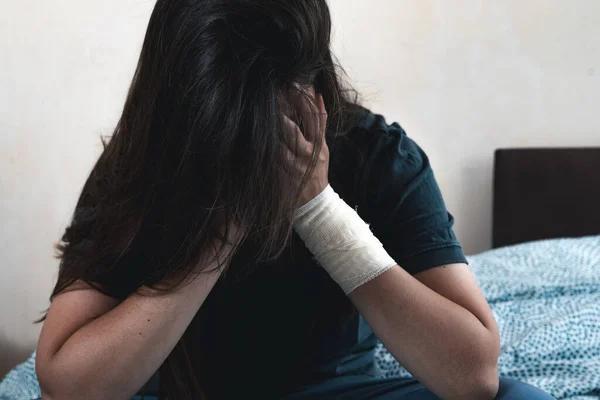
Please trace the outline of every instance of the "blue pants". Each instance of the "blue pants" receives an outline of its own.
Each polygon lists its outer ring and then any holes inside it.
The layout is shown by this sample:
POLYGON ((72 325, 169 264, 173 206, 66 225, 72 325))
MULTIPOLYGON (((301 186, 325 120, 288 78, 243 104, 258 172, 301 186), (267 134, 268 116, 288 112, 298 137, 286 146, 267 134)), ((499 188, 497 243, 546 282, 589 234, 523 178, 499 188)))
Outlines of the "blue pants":
MULTIPOLYGON (((414 380, 392 378, 384 379, 365 379, 349 376, 343 376, 329 382, 286 397, 282 400, 340 399, 357 400, 375 399, 380 400, 439 400, 439 398, 421 384, 414 380)), ((512 379, 500 378, 499 391, 496 400, 555 400, 555 398, 532 386, 512 379)), ((155 396, 144 396, 142 400, 156 400, 155 396)), ((142 396, 136 396, 131 400, 141 400, 142 396)))
MULTIPOLYGON (((368 399, 387 400, 439 400, 439 398, 421 384, 414 380, 392 378, 384 379, 371 379, 367 381, 348 376, 337 378, 330 382, 286 397, 282 400, 335 399, 341 399, 364 400, 368 399)), ((555 398, 532 386, 512 379, 500 378, 499 392, 496 399, 501 400, 555 400, 555 398)))

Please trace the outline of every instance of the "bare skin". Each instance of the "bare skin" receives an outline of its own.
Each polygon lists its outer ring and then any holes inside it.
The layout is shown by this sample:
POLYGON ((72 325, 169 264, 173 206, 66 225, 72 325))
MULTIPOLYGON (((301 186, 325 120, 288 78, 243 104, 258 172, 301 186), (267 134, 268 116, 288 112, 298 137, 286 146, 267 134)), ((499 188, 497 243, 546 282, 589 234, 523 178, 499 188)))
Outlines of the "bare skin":
POLYGON ((142 291, 150 289, 141 289, 122 302, 106 296, 84 283, 77 283, 55 298, 51 305, 39 339, 36 362, 36 369, 42 393, 43 399, 71 399, 75 398, 96 399, 130 399, 149 379, 164 361, 181 337, 206 298, 220 275, 219 271, 209 274, 201 274, 189 284, 183 285, 172 293, 150 296, 142 295, 142 291))

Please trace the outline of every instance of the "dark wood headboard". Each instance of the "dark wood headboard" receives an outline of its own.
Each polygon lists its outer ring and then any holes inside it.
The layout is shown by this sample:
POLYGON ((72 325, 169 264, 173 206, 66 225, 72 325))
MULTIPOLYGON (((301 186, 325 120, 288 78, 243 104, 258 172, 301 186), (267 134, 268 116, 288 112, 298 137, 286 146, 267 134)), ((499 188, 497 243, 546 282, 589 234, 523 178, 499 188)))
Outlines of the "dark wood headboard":
POLYGON ((576 237, 600 234, 600 148, 550 148, 548 149, 500 149, 495 152, 493 223, 493 246, 497 247, 543 239, 563 237, 576 237))

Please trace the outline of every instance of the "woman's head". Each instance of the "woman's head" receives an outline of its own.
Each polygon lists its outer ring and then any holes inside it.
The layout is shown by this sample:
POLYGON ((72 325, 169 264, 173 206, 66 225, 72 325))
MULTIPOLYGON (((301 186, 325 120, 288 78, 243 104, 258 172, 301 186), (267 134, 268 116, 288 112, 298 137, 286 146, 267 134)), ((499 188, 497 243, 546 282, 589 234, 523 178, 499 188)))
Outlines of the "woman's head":
MULTIPOLYGON (((78 259, 75 270, 87 272, 90 267, 102 274, 104 268, 117 274, 125 262, 145 265, 129 276, 141 277, 146 285, 165 277, 184 277, 197 260, 200 250, 234 220, 243 238, 257 242, 257 256, 274 256, 282 250, 291 230, 290 219, 300 187, 284 174, 279 164, 284 150, 284 133, 281 127, 281 113, 285 112, 302 125, 311 121, 300 121, 296 85, 312 85, 323 98, 329 114, 329 139, 340 129, 344 109, 349 104, 340 85, 330 51, 331 18, 326 0, 158 0, 150 20, 140 58, 120 121, 85 186, 78 206, 94 208, 94 220, 74 222, 65 235, 64 257, 78 259), (82 251, 75 245, 85 239, 87 244, 82 251)), ((132 286, 141 283, 132 277, 132 286)))
POLYGON ((265 254, 276 254, 289 230, 289 216, 297 190, 292 190, 289 179, 283 177, 278 164, 283 148, 283 133, 280 114, 284 110, 293 115, 300 125, 310 121, 301 121, 296 113, 298 96, 293 95, 295 84, 312 85, 323 96, 331 117, 332 133, 340 121, 343 99, 330 51, 331 20, 326 0, 159 0, 152 16, 129 103, 138 110, 145 110, 148 114, 140 117, 147 123, 154 120, 156 125, 143 129, 142 134, 149 133, 161 154, 160 158, 171 162, 165 172, 166 178, 176 171, 181 174, 190 201, 200 200, 205 209, 223 208, 235 218, 245 234, 250 226, 264 245, 265 254), (153 93, 138 89, 139 100, 134 100, 134 90, 140 86, 154 89, 153 93), (194 198, 190 186, 194 183, 198 193, 194 198))

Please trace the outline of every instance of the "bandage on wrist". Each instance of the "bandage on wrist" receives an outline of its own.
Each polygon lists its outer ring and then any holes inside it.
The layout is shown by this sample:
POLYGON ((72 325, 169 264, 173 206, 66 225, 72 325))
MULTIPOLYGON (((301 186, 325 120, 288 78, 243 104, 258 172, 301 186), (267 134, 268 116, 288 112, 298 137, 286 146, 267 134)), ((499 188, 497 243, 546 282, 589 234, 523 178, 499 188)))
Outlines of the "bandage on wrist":
POLYGON ((394 261, 371 231, 369 225, 363 221, 354 209, 341 199, 330 185, 325 190, 309 202, 297 210, 294 215, 294 228, 316 260, 328 273, 335 282, 348 294, 358 287, 372 280, 395 265, 394 261))

